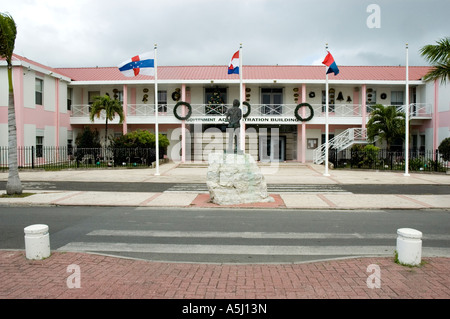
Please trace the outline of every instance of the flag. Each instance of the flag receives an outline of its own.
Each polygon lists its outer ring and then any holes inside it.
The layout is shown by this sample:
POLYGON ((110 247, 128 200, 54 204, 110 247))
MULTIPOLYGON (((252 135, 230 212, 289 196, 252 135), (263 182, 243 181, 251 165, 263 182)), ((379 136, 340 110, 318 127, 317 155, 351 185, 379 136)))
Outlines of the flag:
POLYGON ((321 63, 328 67, 327 70, 326 74, 333 73, 335 74, 335 76, 339 74, 339 70, 335 62, 333 57, 329 51, 323 62, 321 63))
POLYGON ((153 52, 148 52, 135 56, 128 60, 121 63, 118 67, 121 72, 127 77, 131 77, 139 75, 146 75, 153 76, 155 71, 154 54, 153 52))
POLYGON ((228 74, 239 74, 239 67, 240 63, 239 58, 239 51, 236 51, 232 57, 232 58, 228 67, 228 74))

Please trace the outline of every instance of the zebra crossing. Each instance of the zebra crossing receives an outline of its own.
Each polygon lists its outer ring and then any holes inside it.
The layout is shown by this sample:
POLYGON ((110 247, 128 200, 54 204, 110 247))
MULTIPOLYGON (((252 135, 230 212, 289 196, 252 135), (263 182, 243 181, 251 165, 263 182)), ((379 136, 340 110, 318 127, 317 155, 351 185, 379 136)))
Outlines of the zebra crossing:
MULTIPOLYGON (((393 256, 395 251, 395 234, 325 233, 261 232, 222 232, 200 231, 136 230, 126 230, 98 229, 88 233, 83 237, 84 241, 77 241, 68 243, 57 250, 62 251, 67 251, 100 253, 159 261, 240 263, 253 262, 299 262, 341 257, 370 256, 393 256)), ((450 249, 434 247, 424 249, 424 255, 450 256, 450 249)), ((433 240, 450 240, 450 236, 443 235, 427 238, 433 240)))
MULTIPOLYGON (((350 194, 351 192, 346 191, 341 185, 331 184, 270 184, 266 186, 269 193, 333 193, 343 193, 350 194)), ((172 186, 168 188, 165 192, 174 192, 197 193, 208 193, 208 189, 206 183, 190 183, 186 184, 177 184, 172 186)))

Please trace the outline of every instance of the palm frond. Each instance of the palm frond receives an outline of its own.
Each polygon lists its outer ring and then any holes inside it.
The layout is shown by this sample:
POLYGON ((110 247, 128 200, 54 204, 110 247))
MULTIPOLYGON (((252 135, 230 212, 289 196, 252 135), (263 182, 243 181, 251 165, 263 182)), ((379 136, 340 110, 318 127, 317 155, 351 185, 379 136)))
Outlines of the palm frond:
POLYGON ((0 56, 6 59, 8 65, 11 65, 11 61, 14 49, 17 32, 17 27, 13 17, 6 13, 0 13, 0 56))
POLYGON ((450 80, 450 63, 446 63, 448 64, 438 64, 423 77, 423 79, 425 82, 438 80, 439 79, 441 80, 441 84, 446 84, 447 80, 450 80))
POLYGON ((441 63, 447 63, 450 59, 450 38, 448 37, 437 41, 437 45, 427 45, 421 48, 419 52, 430 64, 441 63))
POLYGON ((427 82, 430 81, 434 81, 440 79, 442 84, 446 84, 447 79, 450 79, 450 38, 446 37, 438 41, 436 45, 427 45, 423 47, 419 50, 420 54, 434 67, 424 76, 423 80, 427 82))

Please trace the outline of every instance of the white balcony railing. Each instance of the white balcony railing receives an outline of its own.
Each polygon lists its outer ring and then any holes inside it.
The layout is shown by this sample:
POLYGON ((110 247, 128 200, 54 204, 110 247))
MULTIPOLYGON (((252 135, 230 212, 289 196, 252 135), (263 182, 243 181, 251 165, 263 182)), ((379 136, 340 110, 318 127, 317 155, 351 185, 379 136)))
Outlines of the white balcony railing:
MULTIPOLYGON (((293 116, 296 108, 298 104, 251 104, 251 112, 249 116, 266 116, 270 117, 293 116)), ((191 104, 192 112, 192 116, 224 116, 227 110, 233 106, 229 104, 212 105, 206 104, 191 104)), ((362 117, 362 106, 359 104, 335 104, 329 106, 329 116, 334 117, 362 117)), ((127 117, 150 117, 155 115, 155 104, 127 104, 127 117)), ((410 105, 410 118, 430 118, 432 113, 432 106, 428 103, 414 103, 410 105)), ((89 117, 90 105, 72 105, 72 117, 89 117)), ((175 104, 167 104, 165 105, 159 105, 159 116, 165 116, 174 117, 173 111, 175 104)), ((325 117, 325 105, 319 104, 310 104, 314 112, 314 117, 325 117)), ((365 109, 368 118, 373 107, 369 105, 365 109)), ((399 110, 404 111, 405 105, 398 106, 399 110)), ((309 110, 304 110, 308 116, 309 110)), ((244 105, 244 113, 247 111, 244 105)))

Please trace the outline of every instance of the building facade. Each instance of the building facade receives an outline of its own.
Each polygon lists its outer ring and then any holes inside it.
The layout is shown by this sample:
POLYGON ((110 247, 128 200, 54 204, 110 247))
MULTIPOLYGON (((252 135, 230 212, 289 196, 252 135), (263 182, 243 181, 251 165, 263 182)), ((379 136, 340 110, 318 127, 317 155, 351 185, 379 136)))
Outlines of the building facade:
MULTIPOLYGON (((247 101, 243 108, 245 115, 242 128, 245 133, 245 150, 259 161, 274 161, 321 162, 321 147, 325 142, 326 111, 325 106, 326 93, 329 98, 329 139, 335 143, 334 147, 348 148, 352 143, 365 140, 365 128, 374 104, 394 105, 405 111, 406 96, 405 67, 375 66, 340 66, 339 76, 329 76, 329 90, 325 93, 325 66, 244 66, 242 92, 238 75, 227 75, 227 66, 158 66, 158 114, 155 113, 155 85, 153 77, 139 75, 132 78, 124 77, 117 68, 50 68, 15 54, 13 71, 18 139, 18 146, 73 146, 76 136, 87 126, 97 129, 104 138, 105 119, 101 117, 91 122, 89 118, 89 110, 95 96, 108 94, 122 102, 125 118, 124 123, 118 124, 118 117, 108 125, 108 136, 115 136, 139 129, 155 132, 157 124, 159 133, 166 135, 171 142, 166 154, 173 161, 206 161, 210 151, 226 149, 228 136, 226 132, 225 113, 235 99, 247 101)), ((430 67, 409 67, 410 150, 435 150, 443 139, 450 136, 450 87, 436 82, 423 82, 422 77, 429 71, 430 67)), ((7 146, 7 111, 8 99, 6 63, 0 60, 0 146, 7 146)))

